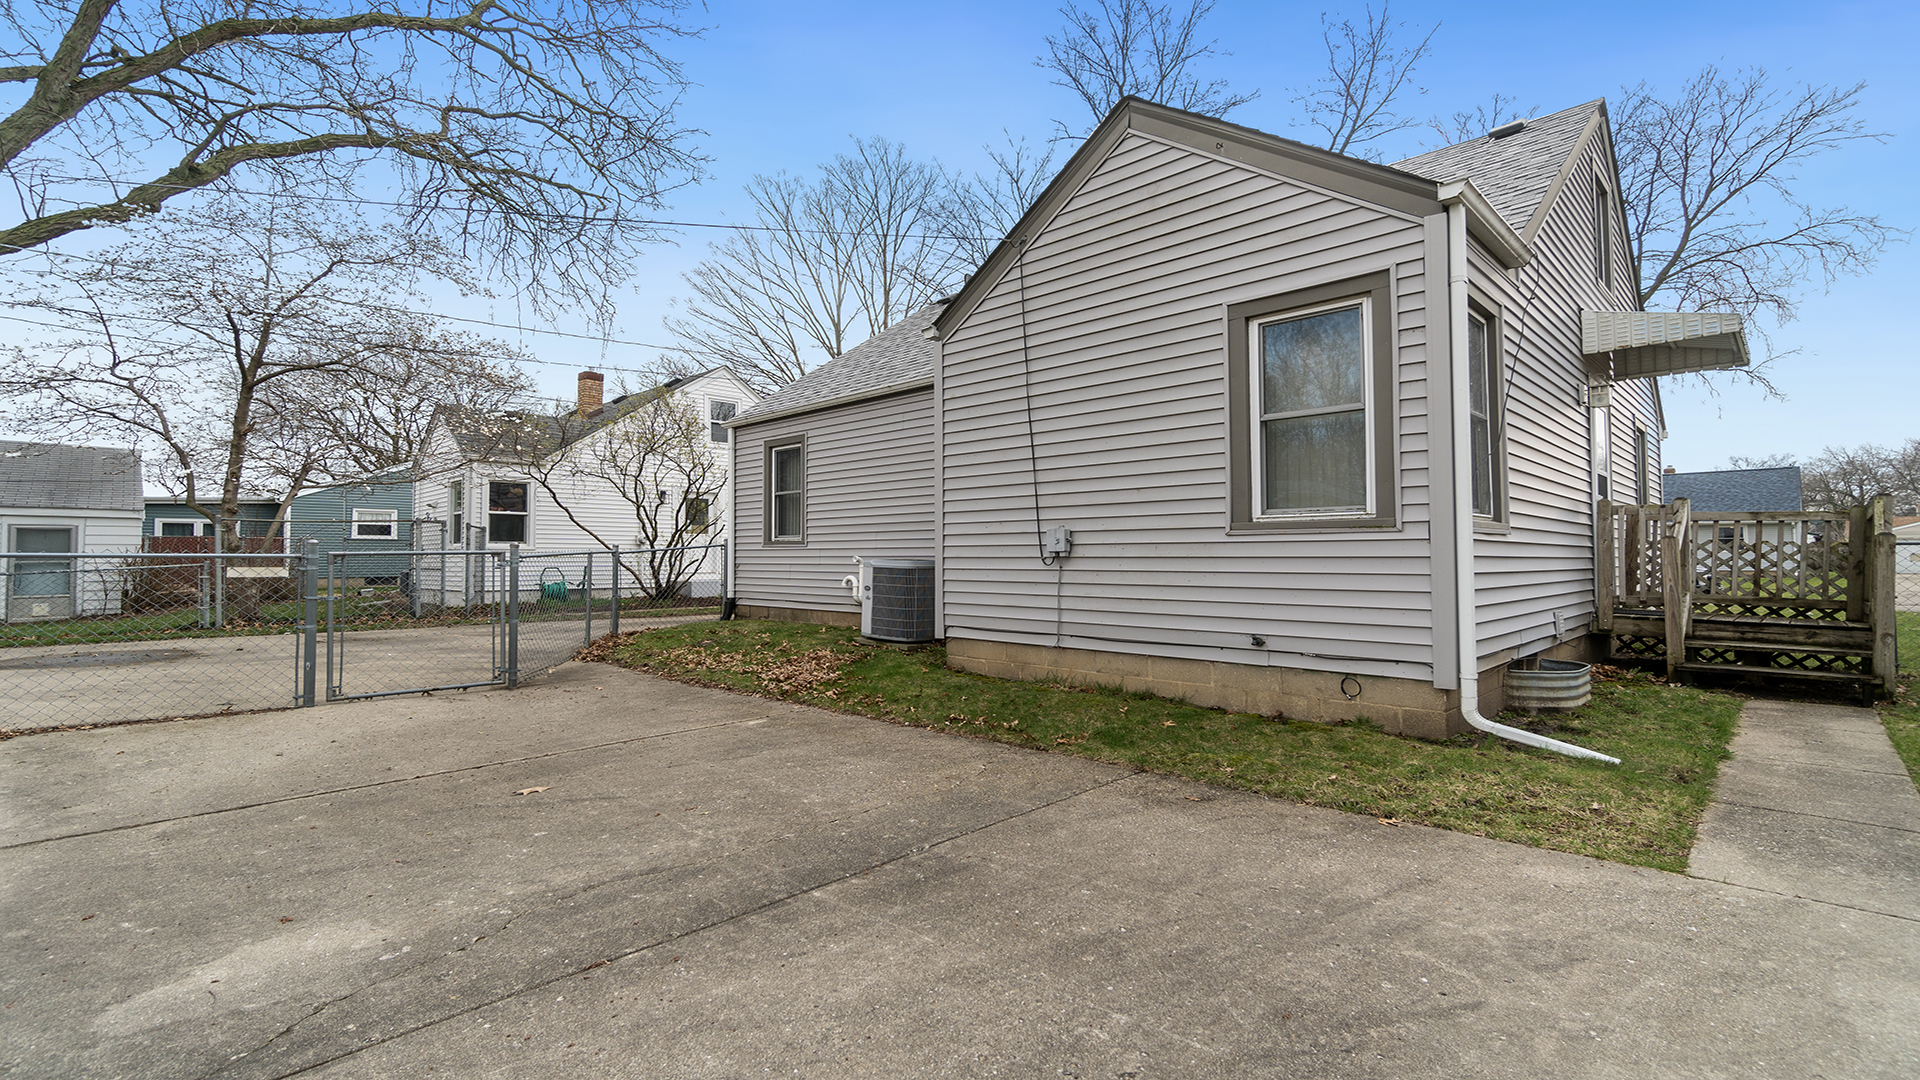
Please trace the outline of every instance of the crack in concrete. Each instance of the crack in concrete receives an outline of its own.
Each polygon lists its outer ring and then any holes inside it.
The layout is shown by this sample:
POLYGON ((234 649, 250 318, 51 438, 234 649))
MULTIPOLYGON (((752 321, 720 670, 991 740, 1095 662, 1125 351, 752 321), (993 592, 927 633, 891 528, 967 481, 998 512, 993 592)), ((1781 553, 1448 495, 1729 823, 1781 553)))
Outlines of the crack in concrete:
POLYGON ((206 817, 407 783, 418 780, 449 776, 650 741, 677 735, 695 733, 771 719, 771 712, 757 716, 565 749, 355 785, 351 785, 191 813, 0 845, 0 851, 14 850, 67 840, 80 839, 206 817))
POLYGON ((1869 915, 1890 918, 1908 922, 1920 923, 1920 917, 1884 911, 1796 893, 1789 893, 1769 888, 1723 879, 1698 876, 1690 873, 1683 875, 1695 881, 1735 888, 1787 899, 1843 909, 1869 915))
POLYGON ((1864 826, 1871 828, 1910 833, 1920 833, 1920 829, 1910 828, 1805 811, 1773 807, 1722 799, 1715 799, 1721 805, 1739 807, 1745 809, 1769 813, 1776 813, 1864 826))
MULTIPOLYGON (((1019 811, 952 834, 930 843, 920 844, 856 870, 850 870, 813 885, 777 896, 760 904, 649 943, 608 956, 597 957, 557 976, 525 985, 506 993, 393 1033, 286 1072, 275 1074, 273 1080, 285 1080, 345 1059, 366 1050, 411 1035, 581 975, 587 972, 756 915, 804 896, 922 854, 949 843, 1025 817, 1144 774, 1139 770, 1131 770, 1019 811)), ((202 1080, 218 1076, 239 1061, 260 1051, 327 1009, 386 982, 419 970, 419 966, 370 983, 323 1003, 263 1043, 207 1073, 202 1080)), ((535 911, 550 908, 556 903, 613 883, 602 881, 509 917, 490 937, 503 933, 512 923, 535 911)), ((441 956, 441 960, 466 951, 477 944, 477 940, 441 956)), ((629 875, 625 880, 647 875, 629 875)))

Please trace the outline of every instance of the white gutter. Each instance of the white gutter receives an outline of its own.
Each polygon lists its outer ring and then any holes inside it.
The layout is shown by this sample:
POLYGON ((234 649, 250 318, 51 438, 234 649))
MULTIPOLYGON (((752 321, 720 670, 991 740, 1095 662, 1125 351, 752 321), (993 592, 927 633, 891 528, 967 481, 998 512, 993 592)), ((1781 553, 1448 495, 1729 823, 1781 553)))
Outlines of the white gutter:
POLYGON ((1447 208, 1447 228, 1450 383, 1454 473, 1452 486, 1453 524, 1455 530, 1456 636, 1458 645, 1460 709, 1463 720, 1473 728, 1508 740, 1570 756, 1620 764, 1617 758, 1486 719, 1479 714, 1475 541, 1473 523, 1470 383, 1466 367, 1468 360, 1468 202, 1457 189, 1452 197, 1443 200, 1447 208))

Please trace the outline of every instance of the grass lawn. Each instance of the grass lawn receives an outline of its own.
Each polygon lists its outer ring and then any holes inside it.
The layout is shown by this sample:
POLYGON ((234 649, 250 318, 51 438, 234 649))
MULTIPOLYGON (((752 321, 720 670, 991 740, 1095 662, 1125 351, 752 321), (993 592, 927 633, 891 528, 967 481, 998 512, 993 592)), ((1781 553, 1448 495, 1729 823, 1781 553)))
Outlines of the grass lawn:
POLYGON ((1881 706, 1881 716, 1896 750, 1916 783, 1920 785, 1920 612, 1902 612, 1897 615, 1899 664, 1895 695, 1881 706))
POLYGON ((940 647, 906 651, 859 643, 852 630, 755 621, 732 621, 636 632, 600 642, 584 656, 700 685, 741 691, 1041 750, 1062 752, 1402 823, 1416 823, 1666 870, 1682 871, 1738 713, 1739 701, 1726 695, 1656 684, 1648 677, 1627 675, 1596 682, 1593 704, 1573 714, 1541 720, 1507 716, 1506 721, 1620 757, 1622 766, 1580 761, 1474 734, 1436 743, 1390 736, 1364 721, 1337 725, 1281 720, 1207 709, 1143 694, 1002 680, 949 670, 940 647))

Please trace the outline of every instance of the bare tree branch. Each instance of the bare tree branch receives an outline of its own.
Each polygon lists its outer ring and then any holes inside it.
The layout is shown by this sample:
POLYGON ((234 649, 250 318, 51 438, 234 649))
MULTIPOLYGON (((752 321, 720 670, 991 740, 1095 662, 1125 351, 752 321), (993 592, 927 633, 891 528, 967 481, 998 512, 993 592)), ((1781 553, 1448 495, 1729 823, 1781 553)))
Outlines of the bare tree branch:
POLYGON ((1411 83, 1416 65, 1428 56, 1440 23, 1428 28, 1414 47, 1396 48, 1395 35, 1407 25, 1391 21, 1389 1, 1385 0, 1377 15, 1368 5, 1365 20, 1357 27, 1352 20, 1322 16, 1322 34, 1327 52, 1327 70, 1315 89, 1296 98, 1308 124, 1325 134, 1324 145, 1333 152, 1377 159, 1377 152, 1360 149, 1366 144, 1396 132, 1419 126, 1421 121, 1394 111, 1396 100, 1409 90, 1421 95, 1426 92, 1411 83))
POLYGON ((398 5, 357 0, 252 0, 239 8, 216 0, 12 0, 0 13, 13 38, 0 52, 0 81, 31 85, 31 93, 0 121, 0 171, 13 183, 22 213, 10 223, 0 218, 0 253, 36 247, 74 232, 132 221, 187 193, 220 187, 243 173, 267 184, 338 190, 377 164, 380 182, 397 182, 413 228, 429 228, 528 282, 533 301, 594 299, 608 278, 621 276, 635 245, 657 235, 643 220, 675 186, 698 179, 703 164, 674 115, 684 80, 659 43, 696 33, 676 23, 686 0, 404 0, 398 5))
POLYGON ((1730 76, 1709 65, 1668 99, 1659 98, 1646 84, 1624 89, 1614 120, 1631 250, 1639 270, 1641 303, 1685 310, 1732 310, 1751 317, 1764 312, 1780 323, 1792 319, 1804 285, 1816 278, 1824 285, 1870 268, 1885 245, 1904 236, 1878 217, 1811 205, 1795 195, 1796 168, 1815 157, 1859 141, 1884 140, 1852 115, 1865 84, 1845 88, 1805 85, 1776 90, 1763 69, 1752 68, 1730 76))
POLYGON ((1192 0, 1184 14, 1176 14, 1176 6, 1144 0, 1097 0, 1098 10, 1083 10, 1071 3, 1059 10, 1067 24, 1058 35, 1045 38, 1047 53, 1036 60, 1036 65, 1057 75, 1054 84, 1072 90, 1088 108, 1092 119, 1079 127, 1055 119, 1060 138, 1083 138, 1123 97, 1135 96, 1192 112, 1219 117, 1259 97, 1259 91, 1234 95, 1223 80, 1203 81, 1189 70, 1199 61, 1229 54, 1217 49, 1217 40, 1199 41, 1199 25, 1212 10, 1214 0, 1192 0))
POLYGON ((979 268, 1053 179, 1054 145, 1038 150, 1004 132, 1005 147, 984 147, 993 168, 991 176, 974 175, 969 179, 956 173, 948 177, 946 194, 941 203, 942 230, 949 235, 964 266, 979 268))

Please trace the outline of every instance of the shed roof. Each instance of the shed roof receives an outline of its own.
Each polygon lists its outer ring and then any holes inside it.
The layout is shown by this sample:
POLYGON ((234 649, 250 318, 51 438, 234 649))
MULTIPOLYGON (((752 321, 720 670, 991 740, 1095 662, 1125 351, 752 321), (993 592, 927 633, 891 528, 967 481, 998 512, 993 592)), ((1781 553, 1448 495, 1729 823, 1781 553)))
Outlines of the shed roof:
POLYGON ((1525 236, 1532 220, 1605 103, 1597 100, 1527 121, 1521 131, 1498 139, 1485 135, 1394 163, 1391 167, 1436 181, 1468 178, 1511 228, 1525 236))
POLYGON ((1662 479, 1663 502, 1682 497, 1689 499, 1692 510, 1713 512, 1780 511, 1802 511, 1801 469, 1796 466, 1772 468, 1710 471, 1665 474, 1662 479))
POLYGON ((761 400, 732 421, 733 426, 742 426, 831 404, 860 399, 932 382, 937 346, 925 333, 945 306, 945 299, 929 304, 833 360, 761 400))
POLYGON ((0 507, 118 510, 142 513, 144 505, 139 456, 134 450, 11 441, 0 441, 0 507))

